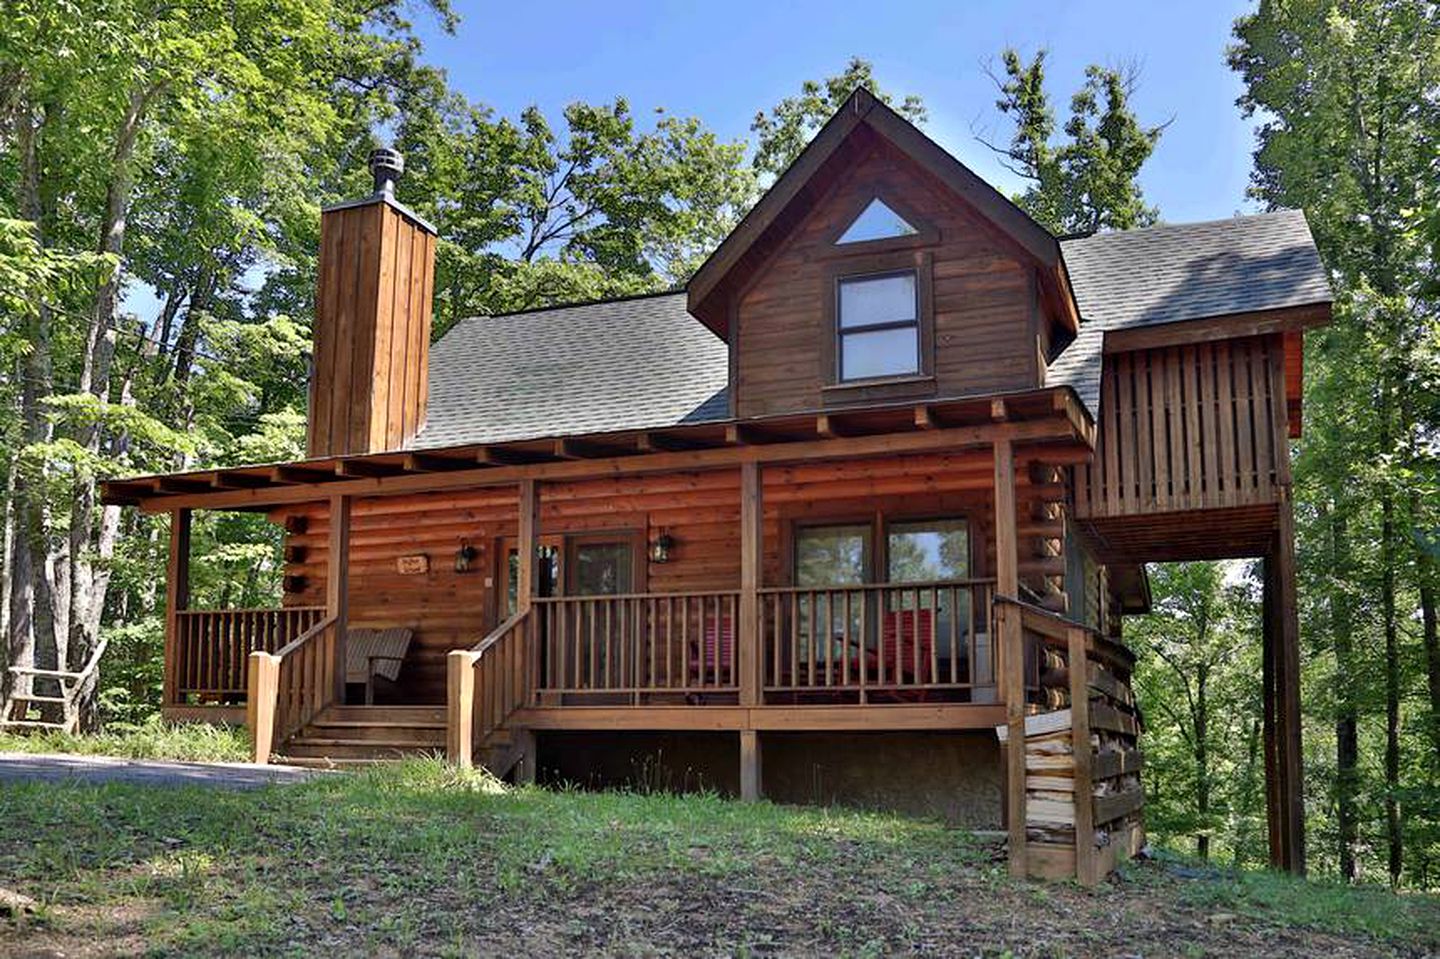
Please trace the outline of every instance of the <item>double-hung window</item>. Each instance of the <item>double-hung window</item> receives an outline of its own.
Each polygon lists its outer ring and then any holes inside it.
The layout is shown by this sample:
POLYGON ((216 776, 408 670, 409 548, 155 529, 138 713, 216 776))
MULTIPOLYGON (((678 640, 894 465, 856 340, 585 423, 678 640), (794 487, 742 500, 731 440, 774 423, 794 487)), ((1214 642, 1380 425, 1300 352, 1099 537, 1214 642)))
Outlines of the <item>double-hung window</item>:
POLYGON ((921 372, 921 324, 918 277, 914 268, 883 273, 840 277, 837 281, 836 323, 838 380, 842 382, 894 376, 914 375, 921 372))

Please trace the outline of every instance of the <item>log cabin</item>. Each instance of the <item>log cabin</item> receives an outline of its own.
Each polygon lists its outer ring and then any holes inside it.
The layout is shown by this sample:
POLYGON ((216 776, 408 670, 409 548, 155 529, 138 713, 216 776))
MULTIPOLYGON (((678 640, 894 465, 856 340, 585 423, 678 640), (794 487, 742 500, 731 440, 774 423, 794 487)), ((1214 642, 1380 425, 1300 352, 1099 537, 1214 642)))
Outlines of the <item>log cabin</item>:
POLYGON ((258 760, 350 762, 431 749, 518 781, 612 782, 641 772, 672 788, 706 785, 749 799, 886 806, 1007 832, 1013 873, 1097 880, 1143 841, 1142 728, 1121 621, 1149 604, 1144 563, 1246 557, 1264 561, 1264 734, 1270 845, 1276 866, 1304 870, 1290 440, 1300 437, 1303 334, 1330 319, 1330 288, 1303 216, 1293 210, 1087 236, 1056 237, 875 97, 858 90, 680 291, 464 320, 431 345, 434 228, 394 198, 399 155, 377 150, 375 195, 323 211, 306 459, 109 481, 104 501, 171 516, 163 708, 174 719, 247 722, 258 760), (194 610, 187 600, 192 510, 257 510, 284 531, 284 596, 274 609, 194 610), (375 661, 375 636, 402 637, 375 661))

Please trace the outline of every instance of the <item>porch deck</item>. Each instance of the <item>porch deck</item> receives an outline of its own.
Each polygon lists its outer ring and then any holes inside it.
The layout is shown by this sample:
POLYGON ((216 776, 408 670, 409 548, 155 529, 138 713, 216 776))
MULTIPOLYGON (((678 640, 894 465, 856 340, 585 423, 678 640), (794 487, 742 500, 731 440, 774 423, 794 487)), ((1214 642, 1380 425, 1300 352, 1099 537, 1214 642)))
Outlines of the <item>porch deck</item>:
MULTIPOLYGON (((505 651, 508 693, 525 712, 522 724, 542 728, 709 729, 774 728, 858 729, 980 728, 1002 719, 995 667, 992 578, 900 584, 861 584, 841 588, 768 587, 754 591, 754 632, 740 629, 741 590, 531 598, 531 612, 496 631, 501 641, 513 632, 516 652, 505 651), (742 632, 759 639, 760 688, 754 701, 742 703, 742 632)), ((256 652, 280 658, 326 624, 324 607, 300 606, 265 610, 186 610, 178 615, 173 655, 167 661, 167 714, 175 718, 241 720, 249 697, 256 652)), ((333 661, 328 651, 316 668, 333 661)), ((404 698, 403 685, 390 698, 404 698)))

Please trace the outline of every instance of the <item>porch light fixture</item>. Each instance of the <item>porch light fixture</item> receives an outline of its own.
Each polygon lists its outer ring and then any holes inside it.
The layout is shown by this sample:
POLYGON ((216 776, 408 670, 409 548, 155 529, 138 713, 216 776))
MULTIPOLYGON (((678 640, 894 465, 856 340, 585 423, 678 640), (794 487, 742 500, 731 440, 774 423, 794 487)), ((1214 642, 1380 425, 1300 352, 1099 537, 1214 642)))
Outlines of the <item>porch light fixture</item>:
POLYGON ((659 564, 668 563, 670 556, 670 552, 675 544, 675 539, 663 530, 650 545, 650 558, 652 562, 659 564))
POLYGON ((462 544, 455 554, 454 567, 456 573, 465 573, 469 571, 472 563, 478 555, 478 551, 466 540, 462 540, 462 544))

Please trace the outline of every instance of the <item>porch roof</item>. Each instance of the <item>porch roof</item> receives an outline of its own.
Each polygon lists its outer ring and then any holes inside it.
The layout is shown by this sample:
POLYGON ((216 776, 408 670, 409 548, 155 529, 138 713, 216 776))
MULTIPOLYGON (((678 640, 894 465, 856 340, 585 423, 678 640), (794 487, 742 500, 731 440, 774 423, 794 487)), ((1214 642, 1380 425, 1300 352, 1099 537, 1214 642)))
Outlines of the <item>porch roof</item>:
POLYGON ((562 436, 227 467, 116 479, 102 483, 102 502, 113 505, 138 505, 150 512, 177 508, 266 509, 287 503, 311 501, 334 494, 375 495, 501 484, 528 478, 551 480, 717 468, 748 462, 785 462, 961 448, 987 444, 1005 436, 1015 442, 1059 444, 1084 454, 1093 448, 1094 422, 1068 386, 949 401, 899 403, 851 409, 689 423, 654 428, 601 431, 562 436))

